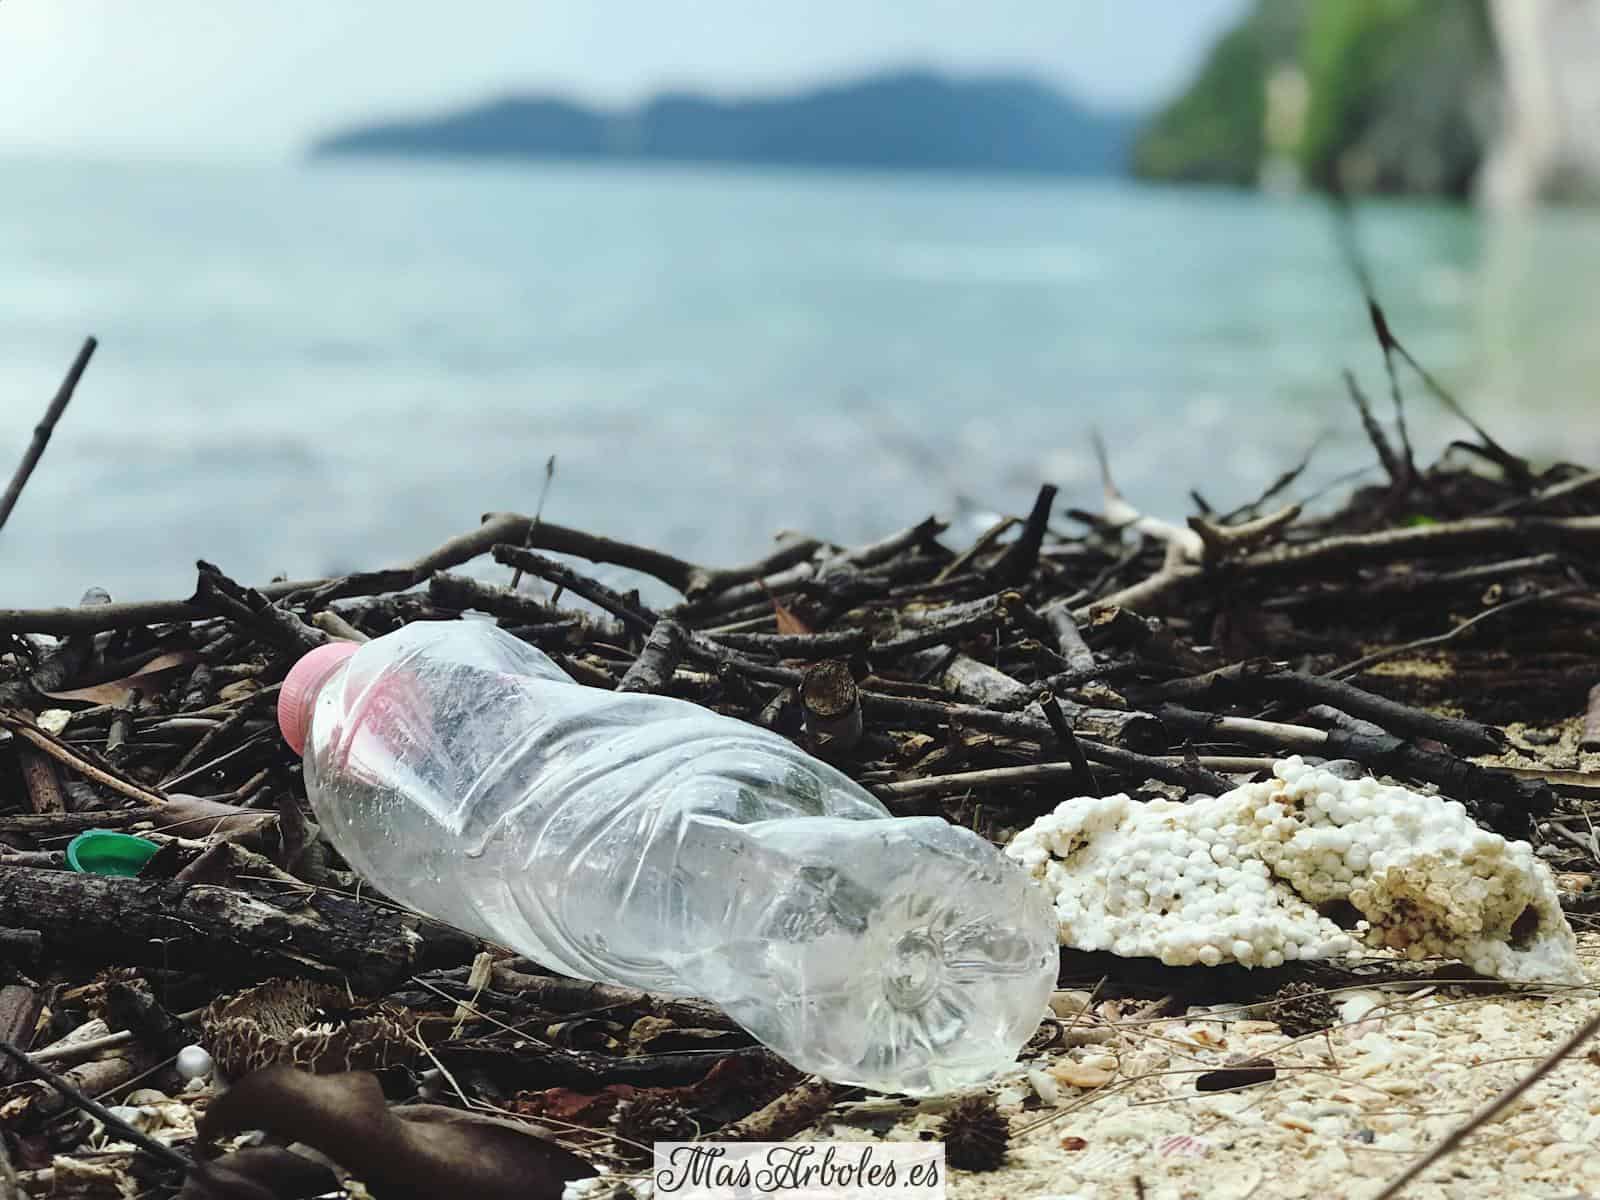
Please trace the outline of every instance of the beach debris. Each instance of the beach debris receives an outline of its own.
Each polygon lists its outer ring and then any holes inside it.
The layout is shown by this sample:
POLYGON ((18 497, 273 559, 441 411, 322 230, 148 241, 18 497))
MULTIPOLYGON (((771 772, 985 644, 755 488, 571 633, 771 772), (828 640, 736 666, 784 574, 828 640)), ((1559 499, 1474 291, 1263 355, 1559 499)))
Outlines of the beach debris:
POLYGON ((105 830, 91 830, 77 835, 66 847, 66 863, 73 870, 102 876, 129 877, 138 875, 143 866, 160 850, 159 845, 147 839, 105 830))
POLYGON ((1111 1082, 1115 1077, 1116 1073, 1114 1069, 1100 1065, 1078 1062, 1069 1060, 1054 1067, 1050 1073, 1058 1083, 1086 1090, 1103 1086, 1111 1082))
POLYGON ((957 1100, 944 1117, 939 1129, 939 1138, 944 1142, 947 1166, 958 1170, 980 1172, 996 1170, 1003 1164, 1010 1144, 1010 1123, 990 1095, 974 1093, 957 1100))
MULTIPOLYGON (((326 638, 370 640, 414 621, 495 620, 589 686, 675 696, 757 723, 815 749, 900 815, 935 814, 1006 843, 1069 795, 1111 830, 1167 812, 1188 838, 1187 814, 1254 787, 1260 801, 1233 823, 1258 844, 1230 866, 1261 900, 1260 921, 1203 930, 1122 897, 1133 946, 1159 938, 1183 960, 1274 962, 1270 931, 1298 921, 1274 971, 1173 970, 1152 959, 1065 952, 1051 1013, 1027 1048, 1024 1083, 1000 1091, 1001 1105, 1116 1108, 1148 1067, 1124 1043, 1154 1021, 1222 1003, 1277 1022, 1264 1034, 1237 1020, 1192 1043, 1206 1069, 1243 1050, 1291 1066, 1270 1040, 1335 1028, 1381 1057, 1418 982, 1437 987, 1448 1007, 1476 994, 1412 955, 1447 952, 1503 978, 1554 981, 1571 949, 1539 862, 1571 881, 1600 876, 1593 826, 1600 775, 1581 729, 1597 664, 1593 588, 1576 567, 1600 549, 1600 495, 1581 466, 1515 467, 1466 445, 1424 471, 1407 465, 1336 506, 1310 503, 1296 468, 1242 507, 1153 520, 1115 495, 1103 514, 1078 512, 1046 486, 1015 516, 996 515, 976 541, 931 516, 861 546, 788 536, 752 562, 720 568, 526 514, 496 513, 409 561, 328 578, 238 582, 206 563, 191 596, 129 603, 91 587, 73 607, 0 610, 0 948, 11 972, 0 987, 5 1134, 38 1192, 82 1169, 133 1195, 153 1168, 171 1191, 188 1161, 159 1138, 59 1090, 103 1091, 142 1123, 273 1063, 321 1072, 380 1071, 393 1100, 501 1110, 567 1128, 563 1141, 602 1162, 625 1162, 624 1125, 701 1136, 783 1139, 838 1114, 838 1093, 774 1060, 712 1004, 554 976, 392 904, 307 821, 301 767, 271 726, 280 682, 298 649, 326 638), (66 845, 97 828, 146 839, 159 848, 133 879, 67 871, 66 845), (1410 836, 1418 845, 1344 878, 1313 864, 1410 836), (1341 782, 1297 791, 1274 770, 1293 757, 1341 782), (1320 942, 1367 952, 1359 965, 1306 959, 1320 942), (147 1071, 171 1102, 133 1091, 147 1071), (201 1048, 214 1069, 190 1079, 201 1048)), ((323 1169, 290 1151, 242 1148, 187 1179, 191 1199, 281 1198, 271 1173, 323 1169)), ((1571 885, 1565 904, 1574 925, 1595 921, 1596 892, 1571 885)), ((1063 856, 1041 843, 1044 870, 1074 875, 1085 844, 1063 856)), ((1238 919, 1236 889, 1215 890, 1216 926, 1238 919)), ((1196 903, 1202 861, 1166 899, 1196 903)))
POLYGON ((1195 1078, 1196 1091, 1209 1092, 1238 1089, 1274 1080, 1277 1075, 1276 1065, 1269 1059, 1261 1057, 1245 1057, 1235 1056, 1222 1068, 1202 1073, 1195 1078))
MULTIPOLYGON (((375 1074, 356 1072, 319 1076, 280 1065, 252 1073, 212 1100, 198 1128, 203 1143, 255 1128, 309 1147, 327 1156, 384 1200, 434 1200, 445 1195, 470 1200, 530 1200, 559 1197, 566 1182, 596 1175, 587 1161, 559 1145, 547 1130, 519 1121, 434 1105, 389 1106, 375 1074)), ((224 1155, 218 1164, 229 1168, 231 1156, 224 1155)))
POLYGON ((304 1200, 325 1195, 339 1188, 339 1178, 331 1167, 308 1156, 283 1147, 255 1146, 234 1150, 217 1161, 201 1164, 187 1176, 175 1200, 304 1200))
POLYGON ((608 1119, 615 1131, 614 1144, 620 1157, 629 1162, 649 1161, 652 1144, 659 1141, 692 1141, 699 1135, 699 1125, 681 1099, 667 1092, 656 1092, 621 1101, 608 1119))
POLYGON ((1297 1038, 1316 1033, 1331 1027, 1339 1020, 1338 1011, 1326 990, 1306 981, 1290 981, 1278 990, 1266 1008, 1266 1014, 1288 1037, 1297 1038))
POLYGON ((275 979, 216 1000, 201 1013, 200 1023, 210 1055, 225 1076, 235 1078, 275 1065, 290 1065, 319 1073, 381 1069, 394 1066, 411 1066, 424 1056, 416 1037, 416 1017, 402 1006, 353 1002, 348 990, 337 985, 294 979, 275 979))
POLYGON ((1562 911, 1553 875, 1527 843, 1509 841, 1478 826, 1459 803, 1366 779, 1350 780, 1294 757, 1275 763, 1271 779, 1243 785, 1221 796, 1137 803, 1125 795, 1069 799, 1013 838, 1007 852, 1042 881, 1054 897, 1064 945, 1155 958, 1169 965, 1233 963, 1274 968, 1288 961, 1351 958, 1362 945, 1385 947, 1414 959, 1439 955, 1459 959, 1481 974, 1519 982, 1574 983, 1584 980, 1574 934, 1562 911))
POLYGON ((1590 689, 1588 694, 1585 715, 1579 742, 1580 749, 1587 751, 1600 751, 1600 684, 1596 684, 1590 689))
POLYGON ((180 1078, 187 1082, 191 1082, 209 1077, 215 1067, 212 1057, 202 1045, 190 1044, 180 1049, 176 1057, 175 1069, 180 1078))

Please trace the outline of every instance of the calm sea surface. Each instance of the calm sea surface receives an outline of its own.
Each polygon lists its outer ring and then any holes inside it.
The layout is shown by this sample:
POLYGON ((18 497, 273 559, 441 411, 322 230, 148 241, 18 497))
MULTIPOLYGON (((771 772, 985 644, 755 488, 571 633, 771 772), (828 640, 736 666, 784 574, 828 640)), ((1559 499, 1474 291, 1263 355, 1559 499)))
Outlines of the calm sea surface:
MULTIPOLYGON (((1370 461, 1339 376, 1352 367, 1388 412, 1385 383, 1361 308, 1317 203, 1117 184, 959 177, 411 164, 259 167, 78 165, 0 161, 0 482, 5 479, 84 333, 102 346, 0 542, 0 607, 73 602, 91 584, 127 600, 189 594, 197 556, 248 580, 315 575, 409 558, 498 509, 533 509, 549 455, 558 463, 545 517, 718 564, 751 558, 783 527, 848 541, 882 535, 936 510, 975 526, 988 512, 1024 510, 1040 481, 1059 484, 1065 504, 1098 506, 1090 430, 1104 433, 1121 487, 1136 505, 1181 518, 1192 486, 1218 507, 1247 500, 1321 436, 1306 492, 1370 461)), ((1362 213, 1363 234, 1395 328, 1502 440, 1529 453, 1599 460, 1600 214, 1563 210, 1510 226, 1439 206, 1373 206, 1362 213)), ((1409 410, 1419 450, 1429 458, 1461 431, 1417 388, 1409 410)))

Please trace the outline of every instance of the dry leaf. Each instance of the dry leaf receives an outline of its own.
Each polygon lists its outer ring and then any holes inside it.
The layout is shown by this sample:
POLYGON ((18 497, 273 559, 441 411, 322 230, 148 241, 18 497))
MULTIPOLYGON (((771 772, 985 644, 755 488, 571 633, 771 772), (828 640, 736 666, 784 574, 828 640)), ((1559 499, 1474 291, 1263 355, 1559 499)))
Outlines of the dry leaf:
POLYGON ((797 616, 774 595, 764 582, 758 581, 762 590, 770 601, 775 615, 777 633, 784 635, 808 635, 814 632, 804 621, 797 616))
POLYGON ((196 840, 214 839, 228 841, 260 850, 273 848, 267 846, 268 835, 276 831, 280 818, 277 811, 252 809, 188 794, 172 794, 168 803, 162 806, 156 831, 178 837, 196 840))
MULTIPOLYGON (((139 1185, 126 1169, 125 1161, 95 1162, 59 1153, 51 1161, 52 1179, 49 1195, 57 1197, 71 1197, 77 1200, 136 1200, 139 1194, 139 1185)), ((9 1195, 22 1196, 19 1189, 9 1195)))
POLYGON ((246 698, 261 690, 261 684, 255 679, 246 678, 238 680, 228 684, 219 690, 218 695, 219 701, 232 702, 246 698))
POLYGON ((166 683, 172 673, 196 660, 199 656, 192 649, 160 654, 129 675, 116 680, 76 689, 41 693, 53 699, 83 701, 95 704, 124 705, 135 690, 147 695, 166 683))
POLYGON ((584 1160, 524 1123, 433 1105, 388 1106, 376 1076, 365 1072, 320 1076, 277 1065, 248 1075, 211 1103, 198 1130, 203 1143, 245 1129, 257 1128, 323 1152, 365 1185, 378 1200, 538 1200, 559 1198, 567 1181, 595 1176, 595 1170, 584 1160))

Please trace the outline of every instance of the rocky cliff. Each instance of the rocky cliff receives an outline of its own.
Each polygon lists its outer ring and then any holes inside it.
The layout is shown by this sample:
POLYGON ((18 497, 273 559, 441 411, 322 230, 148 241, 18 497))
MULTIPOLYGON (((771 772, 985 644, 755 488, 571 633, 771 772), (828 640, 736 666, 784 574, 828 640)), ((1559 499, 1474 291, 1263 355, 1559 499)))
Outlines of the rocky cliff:
POLYGON ((1600 0, 1260 0, 1251 15, 1216 46, 1195 82, 1143 130, 1134 149, 1134 170, 1149 178, 1243 183, 1298 183, 1363 192, 1477 195, 1500 205, 1547 195, 1592 191, 1600 166, 1600 0))
POLYGON ((1500 57, 1505 88, 1500 135, 1478 180, 1478 197, 1493 207, 1513 207, 1537 198, 1600 199, 1600 0, 1488 0, 1500 57))

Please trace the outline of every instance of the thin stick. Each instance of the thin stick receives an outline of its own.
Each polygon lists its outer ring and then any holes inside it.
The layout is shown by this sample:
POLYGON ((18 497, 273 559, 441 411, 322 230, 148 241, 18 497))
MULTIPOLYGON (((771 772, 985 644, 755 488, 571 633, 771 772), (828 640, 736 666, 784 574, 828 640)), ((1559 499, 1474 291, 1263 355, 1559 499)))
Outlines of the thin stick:
POLYGON ((1429 636, 1374 652, 1327 673, 1323 678, 1338 679, 1359 672, 1370 666, 1405 653, 1450 641, 1470 628, 1490 617, 1539 602, 1587 593, 1587 588, 1574 586, 1514 598, 1477 614, 1442 634, 1429 636))
POLYGON ((1592 470, 1548 487, 1528 496, 1514 497, 1487 510, 1483 515, 1502 515, 1517 511, 1523 511, 1554 499, 1566 496, 1600 482, 1600 470, 1592 470))
POLYGON ((780 1140, 815 1122, 846 1089, 841 1086, 812 1075, 763 1107, 741 1119, 723 1127, 718 1133, 719 1140, 735 1141, 750 1140, 780 1140))
POLYGON ((1441 1142, 1384 1189, 1374 1200, 1392 1200, 1412 1181, 1431 1166, 1452 1152, 1472 1133, 1492 1120, 1564 1060, 1578 1050, 1584 1042, 1600 1030, 1600 1011, 1593 1016, 1564 1043, 1544 1059, 1537 1067, 1454 1130, 1441 1142))
POLYGON ((94 782, 143 803, 157 805, 166 803, 168 798, 158 790, 151 789, 118 772, 109 764, 101 765, 88 761, 59 739, 42 729, 25 713, 0 709, 0 727, 29 742, 45 754, 94 782))
MULTIPOLYGON (((523 547, 527 549, 534 530, 538 527, 542 518, 542 510, 550 490, 556 465, 556 456, 552 453, 547 460, 544 471, 544 480, 527 536, 524 540, 523 547)), ((519 589, 524 571, 518 566, 514 571, 509 588, 514 592, 519 589)))
POLYGON ((4 526, 43 453, 56 425, 70 400, 97 346, 97 340, 93 336, 86 338, 41 421, 34 429, 32 439, 4 494, 0 499, 0 527, 4 526))
POLYGON ((29 1053, 30 1060, 39 1065, 93 1056, 105 1050, 117 1048, 137 1042, 139 1037, 129 1029, 70 1044, 60 1044, 29 1053))
POLYGON ((1058 745, 1081 778, 1079 782, 1098 798, 1101 793, 1080 743, 1066 719, 1058 701, 1051 692, 1046 691, 1039 697, 1038 702, 1046 717, 1056 738, 1058 745))
MULTIPOLYGON (((1016 766, 991 768, 870 785, 873 793, 883 799, 923 799, 956 795, 979 788, 995 788, 1045 784, 1073 784, 1081 779, 1081 769, 1072 762, 1046 762, 1016 766)), ((1245 773, 1271 769, 1277 760, 1267 757, 1223 756, 1199 756, 1192 761, 1171 755, 1153 757, 1148 761, 1177 770, 1194 765, 1204 770, 1229 773, 1245 773)))
POLYGON ((188 1173, 194 1166, 183 1154, 143 1133, 82 1092, 55 1073, 33 1062, 28 1055, 4 1039, 0 1039, 0 1052, 23 1073, 50 1086, 74 1106, 94 1117, 124 1140, 131 1143, 165 1165, 188 1173))

